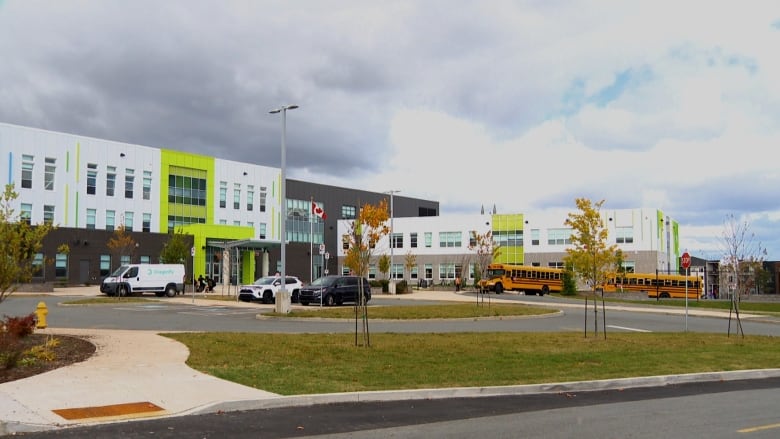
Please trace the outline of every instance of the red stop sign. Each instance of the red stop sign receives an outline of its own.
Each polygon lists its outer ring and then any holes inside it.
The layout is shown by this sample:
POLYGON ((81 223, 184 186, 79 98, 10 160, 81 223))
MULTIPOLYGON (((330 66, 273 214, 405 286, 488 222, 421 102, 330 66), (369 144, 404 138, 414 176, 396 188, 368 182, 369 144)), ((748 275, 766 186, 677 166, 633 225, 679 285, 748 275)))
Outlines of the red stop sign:
POLYGON ((682 254, 681 258, 681 262, 682 268, 687 269, 690 267, 691 262, 691 258, 689 254, 689 253, 686 252, 682 254))

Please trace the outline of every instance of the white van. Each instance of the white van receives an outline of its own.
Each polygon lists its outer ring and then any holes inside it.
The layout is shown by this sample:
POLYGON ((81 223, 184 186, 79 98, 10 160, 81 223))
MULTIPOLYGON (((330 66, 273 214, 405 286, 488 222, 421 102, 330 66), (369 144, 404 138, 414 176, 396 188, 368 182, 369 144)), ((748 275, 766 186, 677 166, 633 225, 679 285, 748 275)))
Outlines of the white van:
POLYGON ((139 295, 149 292, 153 292, 159 297, 166 295, 171 298, 184 291, 185 268, 183 264, 130 264, 121 266, 102 281, 100 288, 101 292, 110 296, 118 295, 122 296, 139 295))

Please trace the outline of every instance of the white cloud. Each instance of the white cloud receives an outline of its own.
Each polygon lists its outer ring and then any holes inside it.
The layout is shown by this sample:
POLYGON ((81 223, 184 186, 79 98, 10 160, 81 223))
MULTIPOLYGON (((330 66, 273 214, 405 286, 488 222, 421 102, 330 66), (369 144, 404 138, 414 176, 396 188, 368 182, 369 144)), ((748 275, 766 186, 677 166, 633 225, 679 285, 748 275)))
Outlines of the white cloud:
MULTIPOLYGON (((780 224, 780 199, 771 188, 779 178, 772 154, 780 142, 780 59, 776 54, 780 41, 780 3, 766 0, 745 4, 729 1, 630 1, 520 2, 496 0, 485 3, 397 1, 385 4, 357 1, 290 2, 232 0, 220 3, 173 0, 162 4, 148 0, 79 3, 11 0, 0 4, 0 121, 193 152, 274 166, 279 163, 279 124, 267 111, 287 102, 302 106, 288 117, 288 167, 290 177, 373 190, 401 189, 406 196, 441 200, 443 212, 476 212, 482 205, 506 212, 573 208, 576 195, 607 200, 607 207, 656 207, 681 220, 683 241, 693 252, 711 242, 725 214, 752 215, 767 236, 780 224)), ((768 238, 771 258, 780 259, 780 246, 768 238)))

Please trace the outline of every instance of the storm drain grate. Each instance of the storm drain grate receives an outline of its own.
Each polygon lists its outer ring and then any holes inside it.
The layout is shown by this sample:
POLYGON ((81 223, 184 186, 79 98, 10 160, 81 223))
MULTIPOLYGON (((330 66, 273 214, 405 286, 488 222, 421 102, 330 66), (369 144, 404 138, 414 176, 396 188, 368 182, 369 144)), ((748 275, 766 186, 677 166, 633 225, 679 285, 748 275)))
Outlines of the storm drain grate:
POLYGON ((135 402, 133 403, 127 403, 101 406, 60 409, 53 410, 53 412, 67 420, 75 420, 91 418, 119 417, 148 414, 156 412, 164 411, 164 409, 150 402, 135 402))

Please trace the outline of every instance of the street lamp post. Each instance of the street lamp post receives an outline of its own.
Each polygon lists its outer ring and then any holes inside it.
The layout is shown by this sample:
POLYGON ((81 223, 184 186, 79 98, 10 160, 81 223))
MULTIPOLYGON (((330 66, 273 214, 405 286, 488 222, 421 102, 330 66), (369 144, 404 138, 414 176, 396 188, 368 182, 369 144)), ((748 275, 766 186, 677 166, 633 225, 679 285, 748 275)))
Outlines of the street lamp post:
POLYGON ((286 111, 298 108, 298 105, 285 105, 269 111, 270 114, 282 113, 281 159, 281 181, 280 188, 281 212, 280 232, 281 236, 281 283, 280 288, 276 295, 275 304, 275 311, 278 313, 289 313, 290 309, 290 297, 286 287, 286 219, 287 215, 286 202, 286 181, 285 177, 286 163, 286 111))
POLYGON ((391 276, 390 283, 390 293, 395 295, 395 284, 393 259, 394 253, 394 248, 393 221, 394 216, 393 203, 393 197, 395 193, 399 193, 401 190, 390 190, 383 193, 390 195, 390 278, 391 276))

